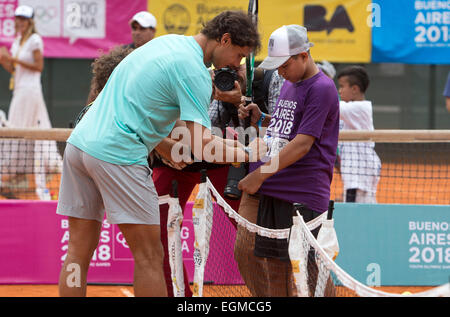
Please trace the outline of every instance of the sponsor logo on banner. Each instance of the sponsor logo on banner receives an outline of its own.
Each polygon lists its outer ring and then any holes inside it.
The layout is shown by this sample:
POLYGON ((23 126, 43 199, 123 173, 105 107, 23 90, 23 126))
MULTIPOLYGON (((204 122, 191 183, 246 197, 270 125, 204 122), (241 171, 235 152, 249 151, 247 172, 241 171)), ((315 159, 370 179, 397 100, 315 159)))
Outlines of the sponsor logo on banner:
POLYGON ((415 1, 414 3, 415 17, 414 22, 416 35, 414 41, 417 47, 450 47, 450 40, 449 42, 450 34, 450 1, 415 1))
POLYGON ((430 269, 435 270, 450 269, 450 237, 449 222, 443 221, 409 221, 408 226, 410 236, 409 239, 409 268, 416 270, 430 269))
POLYGON ((355 1, 335 1, 331 0, 325 1, 313 0, 301 1, 300 15, 303 17, 298 23, 303 25, 307 28, 309 40, 315 44, 311 51, 314 58, 318 60, 327 60, 333 62, 370 62, 371 54, 371 26, 368 22, 368 18, 371 13, 367 11, 371 4, 371 0, 355 1))
POLYGON ((168 33, 179 34, 185 34, 189 27, 191 22, 190 14, 186 7, 180 4, 173 4, 164 11, 163 18, 163 24, 165 29, 168 33))
POLYGON ((35 9, 35 15, 36 27, 42 37, 60 37, 69 38, 69 42, 72 46, 79 38, 86 39, 96 38, 101 39, 105 38, 106 30, 106 0, 55 0, 51 1, 33 0, 20 0, 18 5, 29 5, 35 9))
POLYGON ((425 64, 450 64, 450 2, 447 0, 435 0, 431 1, 417 0, 400 0, 396 1, 386 0, 373 0, 373 3, 382 9, 381 26, 373 29, 372 62, 385 62, 402 63, 425 64))
POLYGON ((129 21, 136 12, 147 10, 147 0, 135 0, 131 1, 113 0, 0 0, 0 46, 10 47, 16 35, 15 31, 14 14, 16 8, 20 5, 27 5, 34 8, 34 19, 37 31, 42 36, 44 43, 44 57, 59 58, 96 58, 103 52, 110 50, 113 46, 132 43, 129 21))
MULTIPOLYGON (((112 253, 111 225, 104 219, 102 226, 98 246, 94 252, 92 259, 90 263, 90 267, 111 267, 112 253)), ((69 228, 67 219, 61 219, 61 227, 64 231, 60 241, 62 254, 60 259, 62 264, 65 260, 67 256, 68 245, 69 237, 69 228)))
POLYGON ((162 21, 164 28, 158 29, 158 36, 166 34, 173 34, 194 35, 198 33, 206 22, 210 20, 220 13, 227 10, 244 10, 246 13, 248 3, 238 0, 230 0, 225 2, 217 1, 194 0, 188 1, 171 0, 163 1, 154 1, 148 0, 148 10, 153 13, 158 21, 162 21))
POLYGON ((105 38, 106 20, 106 0, 64 0, 63 36, 70 38, 70 43, 72 44, 79 38, 105 38))
POLYGON ((329 22, 326 19, 327 11, 325 7, 321 5, 308 5, 304 7, 304 25, 308 30, 310 32, 314 32, 327 31, 327 34, 329 34, 335 29, 347 29, 351 34, 355 29, 349 16, 347 11, 344 6, 338 5, 331 18, 329 22))
MULTIPOLYGON (((92 267, 111 267, 114 261, 133 261, 132 255, 123 235, 118 226, 109 224, 106 219, 103 222, 98 246, 94 252, 90 265, 92 267)), ((60 241, 62 254, 60 259, 62 264, 64 262, 67 255, 69 236, 69 228, 67 219, 61 219, 62 236, 60 241)))
POLYGON ((57 1, 27 0, 22 0, 17 4, 22 5, 26 5, 30 6, 34 8, 35 14, 34 19, 36 24, 36 28, 41 36, 46 37, 58 37, 62 36, 61 19, 61 9, 62 1, 57 1))

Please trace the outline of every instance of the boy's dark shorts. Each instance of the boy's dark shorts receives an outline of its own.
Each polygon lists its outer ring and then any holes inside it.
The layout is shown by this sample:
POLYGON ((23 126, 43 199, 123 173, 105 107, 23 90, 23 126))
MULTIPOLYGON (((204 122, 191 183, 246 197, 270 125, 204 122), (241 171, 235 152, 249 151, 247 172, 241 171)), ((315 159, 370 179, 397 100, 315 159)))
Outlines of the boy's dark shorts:
MULTIPOLYGON (((294 208, 292 203, 269 196, 260 194, 260 198, 257 219, 257 225, 270 229, 283 229, 290 228, 293 223, 294 208)), ((255 256, 262 257, 274 258, 285 261, 289 261, 288 246, 288 239, 281 239, 267 238, 256 234, 255 241, 255 247, 254 252, 255 256)), ((312 210, 304 206, 300 212, 305 222, 306 223, 321 215, 321 213, 312 210)), ((313 235, 317 237, 320 226, 312 231, 313 235)))

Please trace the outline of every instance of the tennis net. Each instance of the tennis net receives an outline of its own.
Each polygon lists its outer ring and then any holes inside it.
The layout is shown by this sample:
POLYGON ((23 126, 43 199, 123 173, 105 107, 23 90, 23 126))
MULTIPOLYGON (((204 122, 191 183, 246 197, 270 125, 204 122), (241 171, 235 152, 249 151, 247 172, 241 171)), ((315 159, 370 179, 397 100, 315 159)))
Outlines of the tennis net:
MULTIPOLYGON (((351 193, 356 201, 372 203, 429 204, 450 205, 450 130, 377 130, 375 131, 341 131, 338 152, 331 189, 331 199, 337 202, 351 200, 351 193), (356 187, 365 189, 365 193, 351 192, 356 187)), ((61 168, 61 159, 65 146, 65 142, 70 135, 72 129, 32 129, 0 128, 0 199, 58 199, 61 168)))
POLYGON ((195 203, 202 206, 195 210, 198 225, 204 229, 198 238, 196 233, 195 247, 197 255, 195 261, 195 273, 193 283, 193 296, 218 297, 397 297, 403 296, 429 297, 450 297, 450 283, 412 294, 402 294, 394 292, 388 292, 363 284, 351 276, 334 261, 337 249, 332 247, 333 241, 337 244, 333 223, 326 213, 305 224, 301 215, 301 208, 297 208, 292 228, 277 230, 264 228, 250 222, 232 209, 216 190, 209 180, 201 184, 195 203), (288 260, 254 256, 255 240, 258 236, 279 241, 280 251, 286 241, 285 248, 289 255, 288 260), (206 202, 212 203, 210 193, 227 217, 219 217, 206 202), (317 240, 313 233, 316 229, 319 233, 317 240), (207 273, 214 278, 213 282, 206 277, 207 273), (217 230, 222 227, 231 228, 227 230, 217 230), (223 243, 230 240, 234 241, 234 244, 223 243), (231 223, 235 223, 236 227, 233 231, 231 223))
POLYGON ((70 129, 41 129, 31 128, 27 129, 5 128, 0 128, 0 199, 50 200, 58 197, 59 186, 62 167, 62 155, 65 143, 71 131, 70 129))
POLYGON ((364 203, 432 204, 437 205, 450 205, 450 130, 378 130, 376 131, 341 131, 338 149, 338 157, 335 165, 334 172, 331 197, 336 201, 354 201, 364 203))
MULTIPOLYGON (((302 219, 296 220, 296 224, 292 229, 280 230, 271 230, 254 225, 234 212, 214 189, 210 183, 206 183, 216 201, 226 214, 217 221, 217 213, 206 217, 209 224, 203 227, 203 235, 212 237, 207 254, 195 253, 194 260, 198 265, 203 257, 207 268, 199 277, 204 288, 194 281, 194 293, 201 296, 400 296, 368 287, 355 280, 337 265, 312 235, 310 231, 318 228, 323 218, 305 225, 302 219), (256 235, 274 239, 288 240, 294 231, 303 246, 297 254, 298 260, 285 262, 263 260, 257 263, 238 263, 234 260, 240 253, 232 246, 224 246, 223 241, 241 239, 245 245, 253 245, 256 235), (209 252, 221 261, 207 261, 209 252), (215 271, 215 283, 206 275, 215 271), (242 274, 244 266, 248 269, 248 275, 242 274), (230 281, 230 276, 238 277, 230 281), (220 226, 221 232, 216 231, 220 226)), ((347 131, 340 134, 340 149, 341 160, 335 167, 331 197, 334 201, 345 200, 343 179, 346 173, 359 173, 365 176, 372 176, 367 170, 378 170, 379 176, 375 196, 377 203, 432 204, 450 204, 450 131, 404 131, 381 130, 377 131, 347 131), (361 161, 368 149, 374 150, 379 161, 366 162, 361 165, 352 165, 356 161, 361 161), (345 151, 350 154, 349 167, 345 165, 345 151), (375 163, 375 168, 369 168, 371 163, 375 163), (354 144, 365 145, 362 149, 354 144)), ((61 174, 62 157, 67 139, 71 134, 71 129, 24 129, 0 128, 0 199, 57 199, 61 174)), ((420 296, 448 296, 449 284, 415 295, 420 296)))

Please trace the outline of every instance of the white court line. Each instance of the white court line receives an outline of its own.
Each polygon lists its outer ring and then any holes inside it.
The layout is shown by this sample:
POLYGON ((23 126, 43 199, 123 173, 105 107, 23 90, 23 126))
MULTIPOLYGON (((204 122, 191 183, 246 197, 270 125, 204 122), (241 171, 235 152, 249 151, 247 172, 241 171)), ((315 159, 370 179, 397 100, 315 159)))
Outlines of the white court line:
POLYGON ((127 297, 134 297, 134 294, 127 289, 123 288, 121 288, 120 291, 127 297))

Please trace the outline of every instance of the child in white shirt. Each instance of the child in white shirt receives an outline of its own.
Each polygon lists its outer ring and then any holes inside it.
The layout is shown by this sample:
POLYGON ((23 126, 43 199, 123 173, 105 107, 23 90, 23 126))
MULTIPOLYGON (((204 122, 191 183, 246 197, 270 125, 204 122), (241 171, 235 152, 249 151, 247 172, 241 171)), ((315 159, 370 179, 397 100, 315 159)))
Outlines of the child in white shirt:
MULTIPOLYGON (((378 183, 380 176, 381 162, 374 148, 374 142, 339 142, 339 148, 341 164, 340 168, 342 180, 344 185, 344 196, 346 202, 371 203, 376 203, 376 192, 378 183)), ((372 111, 372 102, 365 99, 365 93, 369 84, 369 78, 367 73, 363 67, 357 66, 350 66, 341 71, 338 75, 339 94, 341 98, 340 105, 340 117, 342 130, 366 130, 370 131, 374 130, 372 111)))

